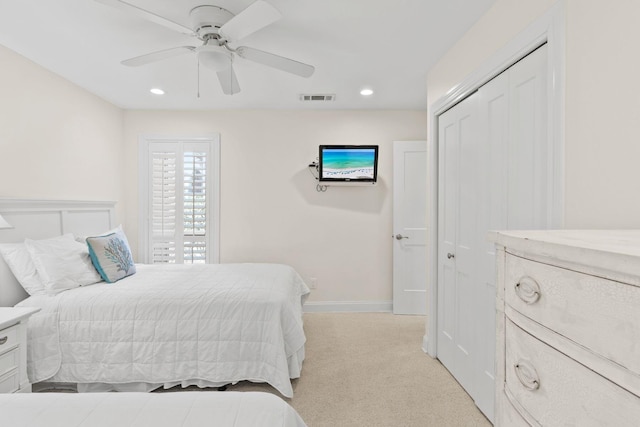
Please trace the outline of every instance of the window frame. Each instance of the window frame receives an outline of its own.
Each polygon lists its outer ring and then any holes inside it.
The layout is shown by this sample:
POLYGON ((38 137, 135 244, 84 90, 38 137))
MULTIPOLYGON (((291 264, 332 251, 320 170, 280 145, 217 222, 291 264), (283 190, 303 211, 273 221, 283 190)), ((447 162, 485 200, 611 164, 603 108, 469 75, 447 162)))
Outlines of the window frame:
POLYGON ((149 189, 150 182, 149 177, 150 147, 151 143, 164 143, 186 145, 194 143, 209 143, 208 151, 209 155, 207 172, 208 180, 208 229, 206 242, 207 248, 207 263, 220 263, 220 257, 220 134, 209 134, 195 137, 152 135, 143 134, 139 136, 138 168, 139 172, 138 177, 139 222, 138 227, 138 262, 147 264, 152 261, 150 238, 150 226, 151 222, 149 202, 150 198, 149 189))

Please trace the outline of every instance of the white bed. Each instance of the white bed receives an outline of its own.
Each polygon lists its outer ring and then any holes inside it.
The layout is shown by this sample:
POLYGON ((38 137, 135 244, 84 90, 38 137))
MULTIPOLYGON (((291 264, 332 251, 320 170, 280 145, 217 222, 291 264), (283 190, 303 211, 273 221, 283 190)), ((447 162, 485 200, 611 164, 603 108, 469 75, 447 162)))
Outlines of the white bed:
POLYGON ((63 393, 0 394, 0 424, 4 426, 19 427, 172 427, 208 427, 304 427, 305 424, 295 410, 280 398, 269 393, 253 392, 196 392, 158 393, 89 393, 85 394, 63 393))
MULTIPOLYGON (((137 273, 114 283, 101 283, 64 291, 54 296, 36 295, 23 299, 27 295, 16 290, 15 280, 2 261, 0 265, 0 295, 12 296, 11 304, 42 308, 28 323, 28 371, 31 382, 51 382, 78 383, 78 391, 147 391, 162 386, 166 388, 178 385, 219 386, 244 380, 269 383, 284 396, 292 397, 293 392, 290 379, 299 377, 304 356, 305 337, 302 326, 302 305, 309 290, 300 277, 291 267, 275 264, 244 264, 137 266, 137 273)), ((0 232, 0 242, 17 242, 26 237, 43 238, 70 232, 85 235, 113 228, 113 206, 84 202, 78 206, 56 202, 0 201, 0 213, 17 229, 0 232), (42 223, 53 224, 44 233, 42 223)))

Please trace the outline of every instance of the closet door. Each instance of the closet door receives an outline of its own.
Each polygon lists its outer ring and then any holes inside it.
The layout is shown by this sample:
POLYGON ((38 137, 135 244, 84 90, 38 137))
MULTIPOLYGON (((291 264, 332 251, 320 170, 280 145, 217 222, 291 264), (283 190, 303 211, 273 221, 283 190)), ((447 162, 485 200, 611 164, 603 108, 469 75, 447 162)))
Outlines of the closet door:
POLYGON ((495 249, 486 237, 489 230, 549 228, 549 191, 547 176, 550 160, 548 154, 546 116, 547 109, 546 46, 542 46, 480 88, 473 94, 440 116, 438 143, 439 156, 438 335, 438 357, 471 396, 485 415, 492 421, 494 406, 495 372, 495 249))
POLYGON ((544 229, 550 226, 550 211, 548 171, 551 166, 547 133, 547 46, 543 45, 517 63, 509 69, 509 133, 507 225, 507 229, 544 229))
POLYGON ((479 109, 478 132, 481 151, 478 161, 478 196, 480 200, 478 214, 479 251, 478 255, 478 304, 481 308, 476 325, 477 330, 476 339, 477 356, 475 362, 476 394, 472 395, 476 404, 489 419, 493 421, 495 385, 495 299, 496 295, 495 280, 495 245, 482 236, 489 230, 505 229, 507 225, 507 198, 508 176, 507 158, 509 151, 509 71, 498 76, 479 89, 479 109))
POLYGON ((477 124, 477 94, 473 94, 439 117, 439 175, 440 189, 439 193, 438 306, 438 357, 465 389, 473 396, 474 386, 475 320, 477 316, 476 292, 477 288, 475 273, 477 258, 473 252, 477 252, 476 211, 477 207, 476 192, 476 171, 478 151, 477 124))

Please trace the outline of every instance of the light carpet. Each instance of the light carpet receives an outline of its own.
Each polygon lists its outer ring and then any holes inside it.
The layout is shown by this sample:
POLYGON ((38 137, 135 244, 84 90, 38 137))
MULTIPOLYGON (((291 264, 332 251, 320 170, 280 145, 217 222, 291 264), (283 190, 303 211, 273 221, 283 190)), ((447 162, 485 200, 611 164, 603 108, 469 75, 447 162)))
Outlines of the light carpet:
MULTIPOLYGON (((440 362, 426 355, 421 348, 426 319, 422 316, 399 316, 388 313, 305 313, 304 318, 307 339, 306 352, 301 378, 294 380, 294 397, 288 401, 298 412, 310 427, 339 426, 431 426, 437 427, 478 426, 491 426, 467 394, 440 362)), ((241 382, 228 390, 259 390, 277 393, 269 385, 241 382)))

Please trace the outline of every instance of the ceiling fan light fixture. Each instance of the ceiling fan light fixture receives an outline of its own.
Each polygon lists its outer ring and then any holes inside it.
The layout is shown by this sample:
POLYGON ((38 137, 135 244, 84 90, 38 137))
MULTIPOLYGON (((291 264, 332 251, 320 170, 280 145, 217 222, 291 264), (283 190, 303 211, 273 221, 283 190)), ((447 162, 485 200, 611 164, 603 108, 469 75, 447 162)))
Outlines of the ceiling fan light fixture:
POLYGON ((217 72, 227 69, 231 66, 231 53, 218 46, 212 46, 204 45, 197 49, 197 57, 200 64, 217 72))
POLYGON ((122 65, 136 67, 172 58, 187 53, 195 53, 198 66, 198 83, 200 79, 200 64, 215 73, 225 95, 232 95, 241 91, 233 68, 236 57, 305 78, 311 77, 315 70, 313 66, 288 58, 246 46, 236 46, 237 42, 271 24, 282 17, 279 11, 264 0, 252 0, 250 5, 235 15, 231 12, 218 6, 210 5, 199 5, 189 11, 190 28, 162 16, 129 3, 130 0, 95 0, 97 1, 118 8, 152 22, 194 37, 204 43, 200 47, 185 45, 156 51, 121 61, 122 65))

